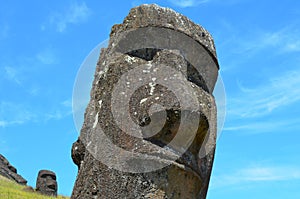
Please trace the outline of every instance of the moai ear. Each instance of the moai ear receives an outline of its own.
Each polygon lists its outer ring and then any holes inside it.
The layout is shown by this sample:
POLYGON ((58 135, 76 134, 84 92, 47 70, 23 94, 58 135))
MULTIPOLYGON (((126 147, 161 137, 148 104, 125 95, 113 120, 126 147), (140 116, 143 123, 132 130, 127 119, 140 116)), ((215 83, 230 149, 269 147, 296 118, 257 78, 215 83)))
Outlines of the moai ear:
POLYGON ((79 170, 81 164, 84 159, 85 151, 85 147, 83 143, 81 141, 79 137, 76 142, 73 143, 71 152, 71 156, 73 161, 78 167, 79 170))

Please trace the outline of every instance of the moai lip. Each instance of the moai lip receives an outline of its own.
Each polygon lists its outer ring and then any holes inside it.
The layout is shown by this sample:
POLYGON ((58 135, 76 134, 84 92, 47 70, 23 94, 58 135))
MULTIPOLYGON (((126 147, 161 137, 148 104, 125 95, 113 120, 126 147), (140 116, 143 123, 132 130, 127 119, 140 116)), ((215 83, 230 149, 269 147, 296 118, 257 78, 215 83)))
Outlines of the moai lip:
POLYGON ((122 24, 113 26, 108 47, 102 50, 96 68, 90 101, 86 109, 84 122, 78 141, 73 145, 72 154, 73 159, 79 168, 77 179, 73 191, 71 198, 205 198, 207 191, 213 162, 216 139, 216 106, 212 94, 217 78, 219 68, 213 39, 205 29, 172 10, 154 5, 142 5, 132 9, 122 24))

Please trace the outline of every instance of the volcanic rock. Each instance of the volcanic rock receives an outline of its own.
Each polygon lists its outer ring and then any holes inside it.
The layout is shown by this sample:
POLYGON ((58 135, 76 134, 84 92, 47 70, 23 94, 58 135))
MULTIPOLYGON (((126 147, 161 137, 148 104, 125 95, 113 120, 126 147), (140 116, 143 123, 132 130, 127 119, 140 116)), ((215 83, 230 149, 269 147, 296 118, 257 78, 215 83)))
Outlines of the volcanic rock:
POLYGON ((17 174, 17 169, 9 163, 9 162, 4 156, 0 154, 0 175, 1 175, 18 183, 22 185, 26 185, 27 184, 27 180, 24 179, 21 175, 17 174))
POLYGON ((142 5, 132 9, 122 24, 113 26, 108 47, 101 50, 95 73, 91 94, 91 98, 86 110, 84 120, 79 139, 73 144, 72 157, 79 170, 71 198, 76 199, 103 198, 190 198, 205 198, 207 191, 213 163, 216 139, 216 106, 212 93, 217 79, 219 66, 217 60, 215 47, 211 35, 202 27, 194 23, 184 16, 170 9, 160 7, 156 5, 142 5))
POLYGON ((40 170, 38 174, 37 180, 36 183, 36 191, 40 192, 42 194, 52 196, 57 196, 57 191, 58 187, 57 186, 56 175, 54 172, 47 170, 40 170))

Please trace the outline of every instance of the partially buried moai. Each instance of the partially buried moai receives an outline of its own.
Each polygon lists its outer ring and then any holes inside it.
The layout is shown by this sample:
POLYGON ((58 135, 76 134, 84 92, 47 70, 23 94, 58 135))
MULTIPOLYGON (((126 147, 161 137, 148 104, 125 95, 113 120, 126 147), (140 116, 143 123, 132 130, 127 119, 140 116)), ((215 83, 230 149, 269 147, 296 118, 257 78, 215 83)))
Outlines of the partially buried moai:
POLYGON ((217 79, 219 67, 212 37, 205 29, 172 10, 154 5, 142 5, 132 9, 122 24, 113 26, 110 36, 108 47, 102 50, 97 64, 89 103, 86 109, 84 121, 79 138, 72 146, 72 158, 79 168, 78 174, 71 198, 177 198, 205 198, 207 191, 213 163, 216 139, 216 106, 212 93, 217 79))
POLYGON ((40 170, 38 174, 37 180, 36 183, 36 191, 40 192, 42 194, 52 196, 57 196, 57 188, 58 188, 56 179, 56 175, 54 172, 47 170, 40 170))

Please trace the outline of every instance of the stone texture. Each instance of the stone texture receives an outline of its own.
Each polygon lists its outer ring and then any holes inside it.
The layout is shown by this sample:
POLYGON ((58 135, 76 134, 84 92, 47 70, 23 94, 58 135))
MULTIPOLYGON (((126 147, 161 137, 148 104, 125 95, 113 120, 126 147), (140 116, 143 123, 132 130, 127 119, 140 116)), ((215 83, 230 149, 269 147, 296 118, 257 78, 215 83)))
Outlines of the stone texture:
POLYGON ((77 141, 73 143, 72 147, 72 151, 71 156, 73 161, 78 167, 79 170, 80 168, 80 166, 84 158, 85 152, 85 147, 79 138, 77 141))
POLYGON ((189 36, 206 47, 209 52, 213 55, 214 59, 216 59, 216 51, 213 39, 209 32, 202 27, 196 24, 183 15, 173 11, 172 9, 160 7, 154 4, 149 5, 145 4, 144 5, 133 8, 131 10, 124 20, 122 24, 113 25, 110 37, 114 37, 115 35, 130 29, 134 29, 151 26, 152 27, 169 28, 183 33, 189 36))
POLYGON ((42 194, 52 196, 57 196, 57 190, 58 188, 56 179, 56 175, 54 172, 47 170, 40 170, 38 174, 38 175, 36 183, 36 191, 40 192, 42 194))
POLYGON ((122 24, 116 25, 112 28, 109 45, 106 49, 102 49, 97 65, 89 104, 86 109, 85 116, 79 139, 72 146, 72 157, 79 170, 71 198, 186 198, 206 198, 213 161, 216 137, 216 107, 212 93, 218 74, 218 66, 214 44, 211 36, 205 29, 170 9, 160 7, 156 5, 143 5, 132 9, 122 24), (117 146, 121 149, 119 154, 110 153, 111 148, 98 133, 103 132, 113 145, 117 146), (114 105, 128 98, 129 104, 114 111, 114 105), (140 131, 135 135, 127 134, 134 131, 132 123, 140 127, 140 131), (146 170, 160 165, 160 169, 146 170), (126 120, 128 114, 133 123, 126 120), (153 109, 153 104, 162 105, 153 109), (118 84, 121 80, 125 80, 125 84, 118 84), (126 152, 130 152, 133 156, 126 156, 126 152), (145 159, 140 158, 139 154, 145 155, 145 159), (102 150, 109 152, 103 156, 102 150), (124 162, 119 156, 126 157, 124 162), (168 87, 162 81, 169 82, 168 87), (130 172, 139 170, 148 172, 130 172), (139 86, 140 82, 148 82, 139 86), (118 121, 118 117, 126 119, 118 121), (158 129, 158 133, 151 134, 158 129), (183 101, 179 96, 184 96, 183 101), (131 75, 132 70, 136 72, 131 75), (178 135, 181 130, 183 134, 178 135))
POLYGON ((170 9, 151 4, 152 5, 144 5, 133 8, 131 10, 124 20, 122 24, 113 25, 110 37, 110 44, 108 47, 108 51, 117 51, 122 53, 130 51, 133 49, 139 49, 141 42, 144 47, 163 49, 180 49, 181 52, 202 75, 206 82, 209 92, 212 93, 217 77, 219 67, 214 43, 211 34, 201 26, 194 23, 186 17, 170 9), (141 40, 137 42, 137 35, 141 40), (211 56, 207 56, 208 53, 211 56))
POLYGON ((24 179, 21 175, 17 174, 17 169, 9 163, 9 162, 4 156, 0 154, 0 175, 1 175, 18 183, 22 185, 26 185, 27 184, 27 180, 24 179))

